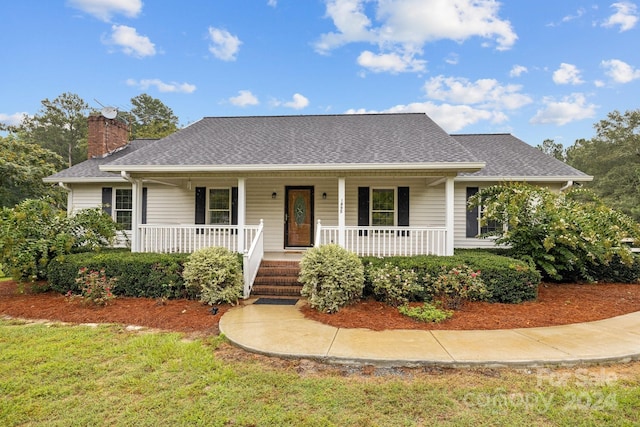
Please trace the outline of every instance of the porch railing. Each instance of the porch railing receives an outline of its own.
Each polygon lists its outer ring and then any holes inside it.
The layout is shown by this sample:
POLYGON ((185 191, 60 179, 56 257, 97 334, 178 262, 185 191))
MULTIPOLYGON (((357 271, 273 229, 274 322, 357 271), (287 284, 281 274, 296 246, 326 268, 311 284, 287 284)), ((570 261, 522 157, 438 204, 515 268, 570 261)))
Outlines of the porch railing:
MULTIPOLYGON (((216 246, 224 247, 234 252, 238 252, 238 226, 230 225, 226 226, 216 225, 203 225, 149 224, 139 225, 140 231, 140 252, 177 253, 191 253, 202 248, 216 246)), ((244 226, 244 248, 250 247, 258 231, 259 226, 244 226)))
MULTIPOLYGON (((379 227, 345 226, 344 248, 362 256, 402 256, 425 255, 446 255, 446 227, 379 227)), ((316 232, 316 245, 320 245, 340 242, 339 236, 340 230, 338 226, 324 226, 318 221, 316 232)))
POLYGON ((263 220, 260 220, 260 223, 256 231, 255 236, 248 250, 245 250, 243 261, 244 291, 243 295, 244 299, 249 298, 256 277, 262 260, 264 256, 264 243, 263 220))

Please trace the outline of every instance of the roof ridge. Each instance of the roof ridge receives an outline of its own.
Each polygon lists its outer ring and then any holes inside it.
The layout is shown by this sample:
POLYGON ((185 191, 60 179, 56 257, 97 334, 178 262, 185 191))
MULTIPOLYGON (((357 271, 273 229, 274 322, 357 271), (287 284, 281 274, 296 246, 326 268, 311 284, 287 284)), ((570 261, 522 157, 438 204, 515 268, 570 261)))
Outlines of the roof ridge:
POLYGON ((402 116, 417 115, 426 116, 426 113, 414 112, 409 112, 405 113, 359 113, 347 114, 343 113, 327 114, 294 114, 288 115, 284 114, 280 115, 258 115, 236 116, 205 116, 201 119, 233 119, 237 118, 241 119, 254 118, 290 118, 335 117, 344 117, 367 116, 402 116))

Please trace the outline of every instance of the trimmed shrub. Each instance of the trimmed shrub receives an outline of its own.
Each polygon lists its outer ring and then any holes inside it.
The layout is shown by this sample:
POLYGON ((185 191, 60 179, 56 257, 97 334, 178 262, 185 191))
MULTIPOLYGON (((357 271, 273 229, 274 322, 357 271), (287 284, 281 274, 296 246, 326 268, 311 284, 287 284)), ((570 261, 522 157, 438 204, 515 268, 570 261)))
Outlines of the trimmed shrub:
POLYGON ((361 262, 357 255, 335 244, 329 244, 307 250, 300 264, 301 268, 299 280, 303 285, 301 294, 308 299, 311 306, 319 311, 330 313, 338 312, 341 308, 354 302, 361 298, 364 284, 364 270, 361 262))
POLYGON ((394 265, 386 264, 382 267, 372 268, 368 273, 376 299, 394 307, 405 304, 411 300, 415 300, 415 296, 423 289, 418 283, 418 277, 413 269, 404 270, 394 265))
POLYGON ((76 281, 78 271, 83 268, 96 271, 104 270, 107 277, 112 278, 117 278, 117 287, 113 290, 116 295, 123 296, 158 298, 176 298, 193 297, 186 288, 182 276, 183 265, 188 258, 188 254, 133 253, 121 250, 105 250, 98 253, 91 252, 65 255, 50 262, 48 268, 49 286, 57 292, 64 293, 81 294, 80 285, 76 281))
POLYGON ((401 314, 419 321, 427 323, 437 323, 451 318, 455 313, 451 310, 440 309, 438 305, 425 302, 422 306, 410 307, 412 306, 406 305, 400 306, 398 309, 401 314))
POLYGON ((212 247, 199 250, 191 254, 184 267, 183 275, 186 287, 197 294, 201 302, 211 305, 222 303, 228 303, 235 304, 242 297, 244 284, 243 280, 242 267, 236 255, 225 248, 219 247, 212 247))
MULTIPOLYGON (((382 267, 386 262, 403 270, 414 270, 418 276, 418 283, 423 289, 416 296, 419 300, 430 301, 433 296, 433 291, 423 279, 427 277, 437 277, 443 269, 450 270, 461 265, 466 265, 475 271, 480 270, 484 283, 491 295, 488 301, 504 303, 519 303, 523 301, 533 300, 537 299, 538 286, 541 280, 540 273, 531 265, 522 261, 481 250, 457 250, 455 255, 446 257, 436 256, 390 257, 385 258, 367 257, 362 259, 367 273, 373 268, 382 267)), ((367 274, 368 280, 365 284, 365 294, 373 295, 373 285, 369 279, 371 274, 367 274)))

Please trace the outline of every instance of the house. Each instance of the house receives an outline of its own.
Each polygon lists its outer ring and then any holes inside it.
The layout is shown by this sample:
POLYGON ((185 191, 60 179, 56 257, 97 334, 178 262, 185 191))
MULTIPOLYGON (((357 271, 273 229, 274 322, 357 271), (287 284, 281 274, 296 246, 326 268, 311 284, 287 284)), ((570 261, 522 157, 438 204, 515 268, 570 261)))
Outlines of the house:
POLYGON ((360 115, 337 115, 204 118, 162 139, 129 141, 125 123, 97 115, 89 118, 89 160, 45 178, 45 182, 57 183, 68 190, 68 212, 100 205, 128 230, 132 251, 189 252, 205 246, 219 245, 246 254, 245 267, 256 270, 265 252, 284 253, 335 242, 359 254, 376 256, 426 254, 452 255, 454 249, 489 246, 493 242, 477 238, 481 213, 467 210, 466 199, 482 187, 509 181, 524 181, 560 190, 592 178, 508 134, 449 135, 425 114, 368 114, 360 115))

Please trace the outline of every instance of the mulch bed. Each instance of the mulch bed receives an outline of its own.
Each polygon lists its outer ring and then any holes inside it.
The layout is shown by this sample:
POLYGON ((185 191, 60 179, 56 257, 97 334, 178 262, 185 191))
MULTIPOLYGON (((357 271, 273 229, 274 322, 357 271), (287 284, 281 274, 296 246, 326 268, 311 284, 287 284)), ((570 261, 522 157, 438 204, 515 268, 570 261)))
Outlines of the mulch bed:
MULTIPOLYGON (((640 285, 618 284, 542 284, 539 289, 539 300, 520 304, 492 304, 480 302, 468 303, 450 319, 438 324, 425 324, 399 314, 397 310, 372 300, 366 300, 345 308, 334 314, 320 313, 306 305, 301 309, 306 317, 337 327, 354 328, 368 328, 374 330, 397 329, 442 329, 459 330, 515 328, 549 326, 598 320, 640 310, 640 285)), ((218 335, 218 320, 232 306, 220 305, 217 314, 213 315, 210 307, 193 300, 167 300, 119 297, 104 307, 88 306, 78 301, 53 292, 33 293, 28 290, 21 294, 15 281, 0 282, 0 315, 29 319, 43 319, 74 323, 116 323, 207 335, 218 335)))

